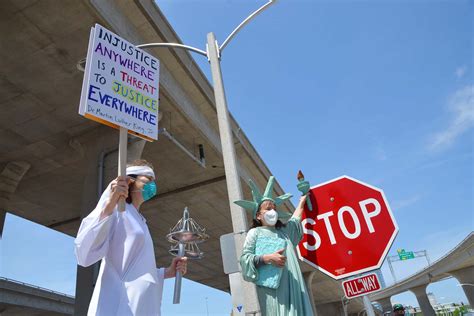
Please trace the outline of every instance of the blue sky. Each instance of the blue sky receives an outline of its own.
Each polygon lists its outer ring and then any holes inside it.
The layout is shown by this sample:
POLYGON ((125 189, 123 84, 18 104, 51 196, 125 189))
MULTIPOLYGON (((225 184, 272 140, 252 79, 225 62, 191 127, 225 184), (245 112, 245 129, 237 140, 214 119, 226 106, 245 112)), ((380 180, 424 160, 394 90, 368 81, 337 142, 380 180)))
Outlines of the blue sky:
MULTIPOLYGON (((433 262, 460 242, 474 227, 473 147, 474 105, 473 55, 474 1, 337 1, 280 1, 249 24, 227 47, 223 54, 222 66, 229 108, 263 159, 286 191, 296 194, 296 172, 300 168, 314 185, 345 174, 384 189, 400 228, 390 255, 400 248, 410 250, 427 250, 433 262)), ((8 215, 4 240, 0 242, 3 261, 2 275, 68 293, 74 293, 75 264, 71 249, 72 238, 47 232, 8 215), (56 271, 54 280, 26 271, 27 267, 40 271, 39 262, 56 271)), ((167 0, 157 2, 184 43, 204 49, 207 32, 214 31, 220 44, 239 22, 264 2, 260 1, 202 1, 167 0)), ((230 297, 226 294, 187 281, 184 287, 190 307, 180 306, 183 315, 206 315, 205 297, 209 297, 209 312, 219 316, 230 312, 230 297)), ((430 285, 429 289, 443 302, 467 301, 453 279, 430 285)), ((422 258, 395 264, 396 275, 401 279, 426 265, 422 258)), ((178 314, 177 308, 171 304, 171 283, 163 301, 163 314, 178 314)), ((394 297, 392 301, 417 305, 414 295, 407 293, 394 297)), ((209 67, 205 59, 198 55, 195 59, 209 78, 209 67)), ((382 269, 388 284, 394 282, 385 264, 382 269)))

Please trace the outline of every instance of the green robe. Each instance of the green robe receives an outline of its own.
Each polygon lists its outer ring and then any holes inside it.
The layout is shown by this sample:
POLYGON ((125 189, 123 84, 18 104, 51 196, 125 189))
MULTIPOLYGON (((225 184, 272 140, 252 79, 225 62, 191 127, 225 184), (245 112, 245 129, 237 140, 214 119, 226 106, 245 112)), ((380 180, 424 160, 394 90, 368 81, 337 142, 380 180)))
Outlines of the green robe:
POLYGON ((313 315, 310 300, 300 268, 295 249, 303 235, 301 222, 301 218, 293 217, 288 222, 286 226, 279 229, 273 227, 263 226, 251 229, 247 234, 240 262, 243 277, 246 281, 255 282, 258 278, 258 270, 255 266, 254 262, 255 254, 255 246, 257 235, 272 237, 276 235, 280 238, 287 239, 287 247, 284 253, 287 258, 283 271, 278 289, 273 289, 257 285, 257 292, 261 310, 263 316, 309 316, 313 315))

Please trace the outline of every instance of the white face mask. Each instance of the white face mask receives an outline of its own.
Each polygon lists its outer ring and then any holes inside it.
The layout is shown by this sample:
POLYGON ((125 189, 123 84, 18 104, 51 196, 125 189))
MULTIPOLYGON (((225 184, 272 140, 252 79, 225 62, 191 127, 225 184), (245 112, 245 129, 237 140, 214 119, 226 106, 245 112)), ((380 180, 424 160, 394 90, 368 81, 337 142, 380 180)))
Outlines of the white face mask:
POLYGON ((265 221, 268 225, 273 226, 277 223, 278 219, 278 214, 275 210, 271 209, 273 210, 267 210, 269 211, 265 212, 263 216, 265 221))

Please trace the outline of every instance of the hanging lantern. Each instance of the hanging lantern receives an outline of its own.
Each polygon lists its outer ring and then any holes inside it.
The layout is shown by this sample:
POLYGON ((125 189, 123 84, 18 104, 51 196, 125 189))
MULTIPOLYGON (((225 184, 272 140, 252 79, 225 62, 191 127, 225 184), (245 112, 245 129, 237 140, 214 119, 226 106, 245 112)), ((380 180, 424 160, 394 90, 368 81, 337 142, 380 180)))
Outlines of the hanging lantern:
MULTIPOLYGON (((199 248, 197 244, 203 242, 210 237, 205 233, 205 229, 198 224, 191 218, 189 216, 189 211, 187 207, 185 207, 182 218, 178 222, 170 231, 170 233, 166 236, 169 242, 173 243, 169 252, 174 256, 182 257, 185 256, 191 259, 201 259, 204 254, 199 248)), ((180 300, 182 273, 176 272, 173 302, 175 304, 179 304, 180 300)))

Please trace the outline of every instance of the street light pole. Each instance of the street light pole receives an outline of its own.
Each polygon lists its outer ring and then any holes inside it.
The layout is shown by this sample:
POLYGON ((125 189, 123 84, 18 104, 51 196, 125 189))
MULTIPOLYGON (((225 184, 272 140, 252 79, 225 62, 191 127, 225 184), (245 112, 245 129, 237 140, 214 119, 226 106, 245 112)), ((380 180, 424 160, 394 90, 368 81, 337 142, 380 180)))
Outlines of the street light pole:
MULTIPOLYGON (((236 248, 237 257, 241 256, 245 235, 238 232, 247 231, 246 215, 244 210, 232 202, 243 199, 243 197, 237 165, 237 161, 227 104, 220 65, 220 51, 214 34, 212 32, 207 35, 207 42, 208 56, 211 68, 220 136, 225 170, 227 188, 236 248)), ((241 272, 237 272, 234 276, 229 275, 230 286, 232 293, 243 293, 243 297, 239 297, 232 295, 233 306, 242 306, 246 314, 257 314, 261 311, 258 304, 256 288, 253 283, 246 282, 242 282, 241 272)))
MULTIPOLYGON (((243 197, 237 165, 237 161, 232 132, 220 65, 221 55, 223 50, 240 30, 259 14, 276 2, 274 0, 270 0, 251 14, 236 27, 224 41, 220 48, 217 42, 215 36, 212 32, 207 35, 207 49, 206 51, 193 47, 176 43, 153 43, 138 45, 136 46, 140 48, 161 47, 170 47, 189 50, 207 57, 211 67, 216 107, 226 179, 232 223, 235 239, 235 243, 237 258, 235 259, 239 261, 246 235, 242 233, 247 230, 246 212, 241 208, 232 202, 243 199, 243 197)), ((261 315, 255 284, 248 282, 244 282, 240 272, 229 274, 229 280, 232 298, 233 310, 236 314, 255 315, 261 315)))

